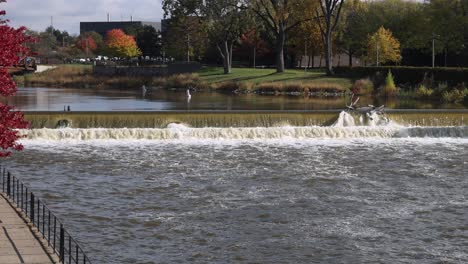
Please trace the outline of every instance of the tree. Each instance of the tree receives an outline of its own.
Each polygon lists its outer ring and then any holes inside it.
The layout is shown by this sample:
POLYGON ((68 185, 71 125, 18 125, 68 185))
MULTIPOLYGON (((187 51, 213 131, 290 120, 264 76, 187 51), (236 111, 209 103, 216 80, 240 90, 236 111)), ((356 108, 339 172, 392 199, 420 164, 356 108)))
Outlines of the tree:
POLYGON ((153 58, 161 57, 162 43, 161 34, 155 28, 151 26, 145 25, 137 33, 136 41, 139 48, 142 52, 142 56, 147 56, 153 58))
POLYGON ((317 18, 325 50, 325 56, 327 76, 333 74, 332 62, 333 52, 333 42, 332 35, 335 29, 338 24, 341 13, 342 6, 345 0, 316 0, 319 1, 319 8, 316 9, 316 18, 317 18))
MULTIPOLYGON (((314 65, 314 56, 322 54, 323 45, 322 44, 320 30, 317 21, 312 19, 303 22, 292 30, 289 35, 289 40, 288 42, 290 47, 288 49, 290 53, 292 51, 299 55, 301 64, 302 62, 302 56, 308 58, 306 65, 308 68, 310 64, 314 65)), ((317 6, 314 2, 311 4, 306 6, 302 12, 303 16, 311 18, 315 16, 315 10, 317 6)))
POLYGON ((203 57, 208 43, 208 38, 204 24, 202 19, 196 16, 183 16, 181 17, 172 17, 164 21, 167 29, 163 34, 163 50, 168 56, 173 57, 179 60, 184 60, 189 62, 203 57))
POLYGON ((303 22, 308 20, 311 18, 304 18, 301 14, 307 5, 313 4, 313 2, 308 0, 299 0, 295 1, 285 0, 246 0, 247 5, 264 23, 267 30, 274 34, 275 40, 276 66, 277 72, 284 72, 285 68, 284 63, 284 48, 286 41, 286 36, 289 31, 303 22))
MULTIPOLYGON (((15 29, 7 25, 5 20, 0 19, 0 95, 5 96, 12 96, 16 91, 16 85, 9 75, 6 68, 15 65, 21 58, 26 56, 29 52, 28 48, 24 44, 33 41, 31 38, 25 35, 26 28, 22 27, 15 29)), ((23 129, 28 127, 29 123, 25 121, 22 113, 18 111, 14 111, 13 107, 0 103, 0 157, 10 156, 12 150, 20 150, 24 147, 16 141, 21 137, 17 129, 23 129)), ((5 15, 5 11, 0 11, 0 16, 5 15)), ((0 0, 0 3, 5 2, 5 0, 0 0)))
POLYGON ((245 33, 241 35, 240 42, 241 45, 240 48, 246 50, 247 52, 248 53, 252 55, 252 64, 253 68, 256 68, 256 57, 265 53, 268 52, 268 47, 267 49, 266 44, 260 37, 260 35, 257 29, 252 29, 250 30, 249 30, 245 33))
POLYGON ((206 19, 203 18, 202 9, 204 0, 162 0, 165 21, 163 21, 167 29, 164 34, 163 39, 164 41, 163 48, 169 56, 173 56, 177 59, 184 59, 188 62, 201 58, 204 54, 208 42, 208 38, 206 30, 206 19))
POLYGON ((368 35, 372 32, 369 28, 369 22, 367 18, 368 6, 367 2, 363 2, 359 0, 355 0, 351 1, 344 2, 342 13, 342 19, 338 26, 338 42, 341 47, 341 49, 349 55, 349 66, 353 67, 353 56, 361 56, 366 53, 367 45, 366 47, 368 35))
POLYGON ((203 12, 207 20, 207 27, 210 40, 215 44, 218 51, 223 60, 224 73, 227 74, 231 73, 232 63, 232 57, 233 45, 238 42, 241 35, 245 30, 247 24, 248 18, 246 10, 240 8, 238 0, 206 0, 202 8, 203 12))
POLYGON ((444 54, 444 65, 448 66, 447 57, 447 53, 451 52, 454 53, 459 53, 467 46, 468 36, 467 30, 468 4, 466 0, 431 0, 427 8, 434 36, 437 42, 435 46, 436 52, 440 53, 442 50, 444 54))
POLYGON ((79 49, 83 51, 86 55, 88 58, 90 52, 93 53, 97 50, 97 45, 93 38, 90 36, 82 36, 80 37, 79 37, 76 44, 79 49))
POLYGON ((88 37, 92 38, 97 47, 93 52, 97 54, 101 54, 99 53, 105 52, 105 45, 103 37, 98 33, 94 31, 85 32, 83 35, 83 37, 88 37))
POLYGON ((141 55, 141 51, 138 48, 134 38, 126 34, 120 29, 114 29, 107 32, 106 39, 106 44, 108 51, 111 56, 122 57, 128 58, 135 57, 141 55))
POLYGON ((368 58, 372 61, 376 61, 376 66, 379 66, 380 63, 393 62, 397 62, 401 61, 400 43, 394 36, 393 38, 392 32, 388 30, 383 27, 382 26, 379 30, 369 37, 368 44, 368 58))

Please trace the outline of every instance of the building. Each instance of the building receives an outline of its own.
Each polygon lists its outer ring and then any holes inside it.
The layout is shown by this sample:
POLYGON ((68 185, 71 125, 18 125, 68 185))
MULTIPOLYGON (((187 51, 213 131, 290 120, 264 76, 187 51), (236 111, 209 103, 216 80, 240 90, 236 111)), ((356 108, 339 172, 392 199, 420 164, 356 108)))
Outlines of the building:
POLYGON ((107 32, 113 29, 120 29, 124 30, 131 27, 146 26, 151 26, 157 30, 155 31, 161 31, 161 22, 136 21, 109 21, 105 22, 80 22, 80 34, 87 32, 94 31, 105 37, 107 32))

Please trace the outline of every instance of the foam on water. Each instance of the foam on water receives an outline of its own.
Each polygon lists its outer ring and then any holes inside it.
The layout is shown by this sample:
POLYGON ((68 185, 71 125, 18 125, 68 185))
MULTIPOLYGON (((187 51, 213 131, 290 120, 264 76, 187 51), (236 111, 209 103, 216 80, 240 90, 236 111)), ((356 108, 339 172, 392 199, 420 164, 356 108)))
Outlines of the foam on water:
POLYGON ((468 127, 410 127, 388 126, 364 127, 272 127, 268 128, 264 127, 248 128, 192 128, 181 125, 164 129, 133 128, 123 129, 92 128, 88 129, 43 129, 25 130, 21 132, 25 136, 25 140, 50 140, 54 141, 63 140, 77 140, 81 141, 94 140, 164 140, 187 139, 212 140, 244 140, 267 139, 342 139, 365 138, 400 138, 404 137, 417 138, 468 138, 468 127))
POLYGON ((72 140, 77 141, 104 140, 186 140, 269 140, 280 139, 284 140, 291 139, 341 139, 374 138, 468 138, 468 126, 438 127, 406 127, 396 124, 385 117, 374 113, 355 116, 343 111, 335 123, 331 126, 294 126, 266 127, 230 127, 220 128, 216 127, 194 128, 178 123, 171 123, 165 128, 98 128, 76 129, 67 128, 55 129, 42 129, 22 130, 21 132, 25 137, 24 141, 39 141, 43 140, 52 141, 72 140))

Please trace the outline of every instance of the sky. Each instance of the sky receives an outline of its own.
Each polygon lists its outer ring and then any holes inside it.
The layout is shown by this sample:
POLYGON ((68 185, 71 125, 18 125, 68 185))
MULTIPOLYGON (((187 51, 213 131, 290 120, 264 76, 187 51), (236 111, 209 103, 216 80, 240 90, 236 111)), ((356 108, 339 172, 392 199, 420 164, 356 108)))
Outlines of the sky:
POLYGON ((0 3, 0 10, 5 10, 7 13, 6 17, 10 20, 10 25, 15 27, 24 26, 30 29, 38 31, 44 31, 47 27, 51 25, 51 16, 54 28, 67 31, 71 34, 79 34, 79 23, 89 21, 107 21, 107 13, 110 13, 111 21, 128 21, 132 15, 134 21, 149 21, 158 22, 162 19, 163 15, 161 0, 57 0, 7 0, 7 3, 0 3))

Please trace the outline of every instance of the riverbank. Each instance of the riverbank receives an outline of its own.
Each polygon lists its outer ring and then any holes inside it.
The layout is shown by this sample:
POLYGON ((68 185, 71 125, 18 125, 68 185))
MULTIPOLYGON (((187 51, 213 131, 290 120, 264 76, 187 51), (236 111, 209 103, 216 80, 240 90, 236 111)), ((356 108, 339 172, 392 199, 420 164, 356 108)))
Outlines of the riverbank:
POLYGON ((195 74, 183 74, 164 77, 150 77, 138 76, 134 77, 122 76, 94 76, 90 65, 62 65, 54 69, 44 72, 18 76, 14 79, 21 85, 32 87, 88 88, 102 89, 107 88, 130 89, 140 89, 144 85, 151 88, 178 89, 194 88, 198 91, 214 91, 232 93, 284 94, 293 95, 332 96, 340 96, 346 93, 352 85, 352 80, 347 78, 329 77, 321 70, 304 71, 300 70, 288 70, 283 73, 276 73, 274 69, 260 69, 238 68, 233 69, 231 74, 224 75, 221 68, 204 68, 195 74))
POLYGON ((346 94, 370 95, 385 98, 389 97, 401 99, 428 100, 464 105, 468 105, 468 89, 463 82, 454 86, 449 86, 447 82, 438 82, 428 79, 422 79, 420 84, 412 85, 405 84, 395 85, 396 80, 401 79, 401 76, 395 76, 389 79, 382 73, 375 76, 346 77, 342 75, 331 77, 326 75, 324 71, 319 69, 305 70, 287 70, 283 73, 276 73, 274 69, 233 68, 231 74, 224 74, 222 68, 216 67, 206 67, 195 73, 174 75, 163 77, 133 76, 99 76, 93 74, 91 65, 61 65, 56 68, 43 72, 14 77, 21 86, 37 87, 80 88, 104 89, 139 90, 144 85, 150 90, 160 89, 173 90, 184 90, 190 87, 199 92, 215 92, 245 94, 279 95, 315 97, 340 97, 346 94))

